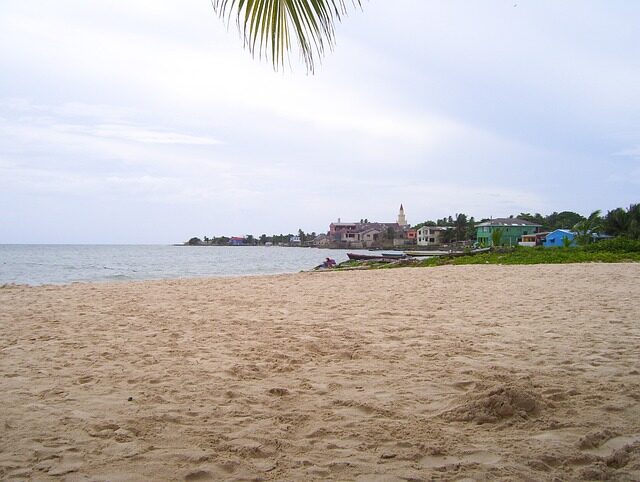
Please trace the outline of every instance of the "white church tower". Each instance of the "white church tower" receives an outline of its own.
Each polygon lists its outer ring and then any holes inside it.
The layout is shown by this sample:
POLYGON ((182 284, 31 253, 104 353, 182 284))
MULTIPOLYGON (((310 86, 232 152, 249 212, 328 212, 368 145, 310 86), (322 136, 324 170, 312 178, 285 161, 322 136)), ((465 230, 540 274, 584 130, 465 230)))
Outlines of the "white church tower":
POLYGON ((397 223, 402 227, 404 227, 408 225, 405 215, 403 207, 403 206, 401 203, 397 221, 397 223))

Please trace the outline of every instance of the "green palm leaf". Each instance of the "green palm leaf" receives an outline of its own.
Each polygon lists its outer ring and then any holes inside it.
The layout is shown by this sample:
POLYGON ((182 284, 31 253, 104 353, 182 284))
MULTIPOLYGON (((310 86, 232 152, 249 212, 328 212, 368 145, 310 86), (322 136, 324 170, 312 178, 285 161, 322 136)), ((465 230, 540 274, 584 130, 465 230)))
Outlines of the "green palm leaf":
POLYGON ((334 23, 347 13, 347 3, 361 7, 361 0, 211 0, 214 11, 228 22, 235 13, 238 27, 243 37, 245 45, 253 56, 257 52, 270 58, 275 69, 283 66, 291 48, 292 39, 294 37, 309 72, 313 72, 316 59, 324 54, 327 48, 332 49, 335 43, 334 23))
POLYGON ((592 235, 600 230, 602 225, 601 210, 596 210, 590 214, 588 218, 581 221, 575 225, 573 229, 577 232, 578 236, 577 240, 579 244, 589 244, 593 240, 592 235))

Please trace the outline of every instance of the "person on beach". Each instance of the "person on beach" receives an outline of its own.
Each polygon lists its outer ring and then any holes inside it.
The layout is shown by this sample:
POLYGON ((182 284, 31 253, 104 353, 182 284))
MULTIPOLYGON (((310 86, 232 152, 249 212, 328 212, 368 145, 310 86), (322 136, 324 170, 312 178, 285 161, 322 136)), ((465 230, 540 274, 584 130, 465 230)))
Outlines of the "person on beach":
POLYGON ((336 262, 334 259, 327 257, 322 266, 326 268, 331 268, 335 266, 336 266, 336 262))

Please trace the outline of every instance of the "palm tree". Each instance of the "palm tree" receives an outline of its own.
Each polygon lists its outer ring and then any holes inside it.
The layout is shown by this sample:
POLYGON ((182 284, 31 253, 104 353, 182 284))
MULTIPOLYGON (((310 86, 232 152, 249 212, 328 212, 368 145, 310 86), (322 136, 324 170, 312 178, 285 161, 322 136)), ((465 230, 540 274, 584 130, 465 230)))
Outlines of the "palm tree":
POLYGON ((455 232, 456 242, 467 239, 466 238, 467 216, 463 213, 459 214, 456 214, 455 219, 455 226, 454 230, 455 232))
POLYGON ((327 48, 332 49, 335 43, 334 25, 336 20, 340 21, 347 12, 347 3, 361 7, 361 0, 211 0, 213 9, 220 17, 228 22, 235 15, 238 28, 243 36, 244 44, 253 56, 257 51, 260 56, 264 55, 271 60, 275 70, 284 65, 293 37, 298 45, 308 71, 313 73, 316 57, 321 57, 327 48))
POLYGON ((633 239, 640 239, 640 204, 631 204, 628 209, 618 208, 607 213, 604 224, 605 231, 609 234, 617 236, 624 236, 633 239))
POLYGON ((587 244, 591 242, 593 238, 592 235, 600 229, 602 225, 601 210, 596 210, 590 214, 588 218, 577 223, 574 227, 574 229, 577 233, 577 240, 579 244, 587 244))
POLYGON ((631 219, 629 213, 622 208, 618 208, 611 211, 609 211, 605 217, 604 224, 604 229, 606 233, 616 236, 625 234, 629 231, 629 227, 631 219))

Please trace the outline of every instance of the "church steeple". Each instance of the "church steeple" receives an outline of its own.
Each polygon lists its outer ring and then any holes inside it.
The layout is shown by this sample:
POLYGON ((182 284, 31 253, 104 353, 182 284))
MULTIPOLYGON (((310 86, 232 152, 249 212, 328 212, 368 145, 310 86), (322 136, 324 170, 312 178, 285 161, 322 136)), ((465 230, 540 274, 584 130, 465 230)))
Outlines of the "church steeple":
POLYGON ((408 224, 406 220, 406 219, 403 206, 401 203, 397 221, 397 223, 402 227, 407 226, 408 224))

